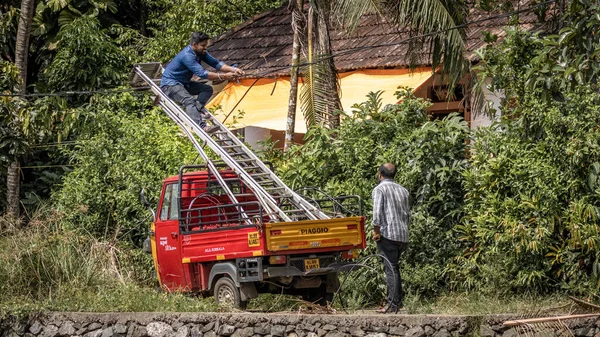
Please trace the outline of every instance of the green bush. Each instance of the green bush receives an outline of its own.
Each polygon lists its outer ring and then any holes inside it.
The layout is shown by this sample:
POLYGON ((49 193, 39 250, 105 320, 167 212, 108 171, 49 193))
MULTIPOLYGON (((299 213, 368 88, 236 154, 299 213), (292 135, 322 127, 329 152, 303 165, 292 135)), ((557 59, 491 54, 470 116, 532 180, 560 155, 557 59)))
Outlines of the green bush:
MULTIPOLYGON (((332 195, 359 195, 365 203, 365 213, 369 219, 371 212, 371 191, 375 187, 378 167, 385 162, 396 163, 398 170, 396 180, 411 192, 412 220, 410 226, 411 236, 408 250, 404 257, 403 274, 407 291, 418 294, 436 294, 446 282, 443 275, 445 263, 453 257, 457 248, 457 241, 452 232, 453 226, 460 221, 464 192, 462 173, 466 165, 466 142, 469 132, 467 125, 459 116, 452 115, 443 120, 428 121, 425 112, 430 103, 413 96, 410 90, 402 89, 397 94, 402 103, 381 107, 380 93, 371 93, 365 103, 354 106, 353 115, 345 115, 339 128, 331 130, 318 127, 309 130, 306 143, 301 147, 295 147, 287 154, 279 168, 280 175, 291 187, 315 186, 332 195)), ((349 298, 360 298, 366 292, 383 293, 383 277, 380 271, 381 261, 368 258, 367 265, 377 269, 367 270, 350 279, 348 284, 349 298)), ((377 253, 374 243, 370 240, 365 254, 377 253)), ((367 220, 367 233, 371 232, 372 224, 367 220)), ((379 301, 380 297, 368 299, 371 303, 379 301)))
POLYGON ((76 147, 64 148, 74 167, 73 171, 65 176, 61 188, 54 193, 53 198, 58 209, 65 214, 65 219, 70 227, 86 231, 99 239, 111 241, 124 239, 139 246, 151 222, 148 210, 143 207, 139 201, 139 193, 142 188, 147 188, 147 199, 156 206, 163 178, 176 174, 181 165, 192 162, 195 154, 188 139, 179 136, 178 128, 157 109, 150 109, 148 97, 126 93, 119 95, 97 98, 96 102, 84 108, 81 117, 93 120, 78 139, 76 147))

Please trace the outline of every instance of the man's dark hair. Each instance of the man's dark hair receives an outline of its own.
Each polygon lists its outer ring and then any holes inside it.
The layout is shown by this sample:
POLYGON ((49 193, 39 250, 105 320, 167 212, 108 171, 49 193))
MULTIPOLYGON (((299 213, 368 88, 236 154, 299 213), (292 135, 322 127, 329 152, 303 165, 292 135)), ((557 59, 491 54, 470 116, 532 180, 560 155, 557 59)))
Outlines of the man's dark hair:
POLYGON ((191 45, 198 43, 208 40, 209 40, 210 37, 206 34, 203 32, 193 32, 191 36, 190 43, 191 45))
POLYGON ((392 179, 395 177, 396 172, 396 168, 393 164, 389 163, 385 163, 380 166, 379 171, 379 172, 383 178, 392 179))

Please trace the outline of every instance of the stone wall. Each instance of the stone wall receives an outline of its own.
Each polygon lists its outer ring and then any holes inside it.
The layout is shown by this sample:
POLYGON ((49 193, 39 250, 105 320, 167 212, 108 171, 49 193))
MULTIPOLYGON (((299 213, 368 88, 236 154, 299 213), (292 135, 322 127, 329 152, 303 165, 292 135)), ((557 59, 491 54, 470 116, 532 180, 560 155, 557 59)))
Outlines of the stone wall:
MULTIPOLYGON (((149 336, 156 337, 300 337, 443 337, 474 336, 489 337, 516 337, 520 334, 513 328, 505 327, 502 323, 508 320, 523 318, 509 315, 495 316, 444 316, 422 315, 323 315, 291 314, 237 313, 53 313, 33 315, 21 320, 9 316, 0 320, 0 337, 28 336, 34 337, 80 336, 85 337, 107 337, 112 336, 135 337, 149 336)), ((597 316, 567 321, 575 337, 600 337, 600 321, 597 316)))

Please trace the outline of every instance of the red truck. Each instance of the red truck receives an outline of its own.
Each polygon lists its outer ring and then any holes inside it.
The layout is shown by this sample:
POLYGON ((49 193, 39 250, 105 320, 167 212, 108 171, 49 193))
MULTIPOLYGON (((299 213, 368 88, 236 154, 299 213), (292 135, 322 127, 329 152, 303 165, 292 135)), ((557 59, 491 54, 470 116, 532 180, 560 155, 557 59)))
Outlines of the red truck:
POLYGON ((259 293, 281 293, 297 295, 308 301, 324 304, 332 300, 334 294, 339 288, 338 271, 358 256, 360 250, 366 248, 364 219, 361 215, 361 200, 356 196, 306 198, 320 210, 332 216, 327 219, 274 222, 266 213, 256 195, 230 168, 219 168, 217 174, 236 195, 237 203, 232 202, 210 170, 194 166, 183 166, 178 175, 167 178, 163 184, 157 211, 151 226, 147 248, 152 254, 157 277, 161 287, 171 292, 195 292, 205 296, 213 294, 218 305, 227 305, 244 309, 249 299, 256 298, 259 293))

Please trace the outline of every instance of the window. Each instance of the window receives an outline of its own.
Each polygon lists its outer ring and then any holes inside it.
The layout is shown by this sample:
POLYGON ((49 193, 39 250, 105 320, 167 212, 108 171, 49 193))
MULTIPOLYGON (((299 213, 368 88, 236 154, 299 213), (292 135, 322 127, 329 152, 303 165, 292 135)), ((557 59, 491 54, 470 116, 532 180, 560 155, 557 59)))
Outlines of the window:
POLYGON ((173 220, 178 219, 178 209, 177 204, 178 184, 174 183, 167 185, 165 189, 164 198, 160 214, 160 220, 173 220))

